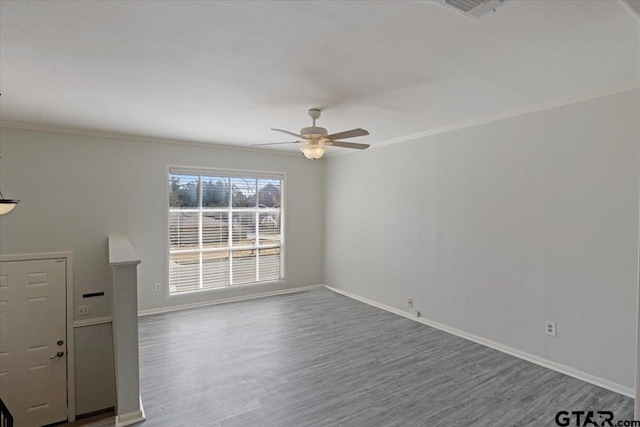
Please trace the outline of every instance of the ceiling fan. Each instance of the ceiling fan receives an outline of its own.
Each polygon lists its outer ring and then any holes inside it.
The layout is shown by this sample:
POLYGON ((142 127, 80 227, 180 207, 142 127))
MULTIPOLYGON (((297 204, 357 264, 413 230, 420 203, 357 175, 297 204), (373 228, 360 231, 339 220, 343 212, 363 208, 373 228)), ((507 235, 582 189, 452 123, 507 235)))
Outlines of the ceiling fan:
POLYGON ((254 144, 251 146, 260 146, 284 144, 305 143, 300 149, 305 157, 313 160, 320 159, 323 155, 327 147, 331 146, 355 149, 365 149, 369 147, 369 144, 352 143, 337 140, 340 139, 350 138, 369 135, 369 132, 360 128, 328 135, 327 129, 320 127, 316 127, 316 120, 321 116, 321 110, 317 109, 309 109, 308 114, 314 122, 312 126, 301 129, 299 134, 279 129, 271 129, 273 130, 297 137, 301 138, 300 140, 288 142, 254 144))

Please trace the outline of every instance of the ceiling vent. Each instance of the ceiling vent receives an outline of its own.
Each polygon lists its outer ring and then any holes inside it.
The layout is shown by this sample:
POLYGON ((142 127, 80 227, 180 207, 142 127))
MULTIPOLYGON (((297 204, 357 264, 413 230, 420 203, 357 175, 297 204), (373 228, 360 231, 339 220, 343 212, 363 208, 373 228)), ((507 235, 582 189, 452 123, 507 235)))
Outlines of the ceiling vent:
POLYGON ((504 0, 445 0, 445 4, 454 8, 468 15, 479 17, 489 12, 495 11, 495 9, 504 3, 504 0))

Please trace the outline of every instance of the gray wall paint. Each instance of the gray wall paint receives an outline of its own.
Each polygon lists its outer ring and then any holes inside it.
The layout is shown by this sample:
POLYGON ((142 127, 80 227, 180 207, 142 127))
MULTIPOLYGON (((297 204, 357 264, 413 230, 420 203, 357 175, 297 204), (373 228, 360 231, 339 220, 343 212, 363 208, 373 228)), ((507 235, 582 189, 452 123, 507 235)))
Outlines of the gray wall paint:
POLYGON ((324 283, 400 309, 410 297, 426 318, 496 342, 571 367, 627 387, 634 388, 640 151, 640 90, 636 90, 356 153, 326 160, 325 251, 324 283), (544 320, 557 321, 557 338, 544 336, 544 320))
MULTIPOLYGON (((316 260, 322 260, 322 204, 319 196, 322 192, 322 164, 298 157, 228 149, 169 144, 60 133, 23 130, 5 127, 0 130, 0 154, 2 161, 0 180, 5 196, 22 199, 15 211, 0 218, 0 254, 7 254, 64 251, 74 251, 74 303, 90 305, 90 318, 111 315, 111 271, 108 263, 107 240, 108 234, 125 234, 143 260, 138 269, 139 287, 139 309, 153 309, 277 290, 318 284, 322 282, 322 266, 316 260), (167 164, 201 167, 286 172, 285 241, 285 281, 267 285, 239 287, 209 292, 201 295, 167 298, 165 292, 154 292, 155 282, 167 285, 166 251, 167 207, 165 186, 167 164), (82 293, 105 291, 105 296, 83 300, 82 293)), ((109 368, 99 364, 114 362, 96 358, 90 351, 84 351, 87 361, 78 361, 77 376, 79 414, 84 407, 93 409, 105 400, 100 391, 91 391, 91 384, 109 383, 109 378, 100 378, 109 368)), ((96 327, 88 326, 77 337, 76 348, 88 348, 90 341, 103 342, 103 331, 96 327)))
POLYGON ((112 329, 110 323, 74 328, 75 348, 75 366, 77 406, 76 410, 77 414, 84 414, 116 406, 112 329))

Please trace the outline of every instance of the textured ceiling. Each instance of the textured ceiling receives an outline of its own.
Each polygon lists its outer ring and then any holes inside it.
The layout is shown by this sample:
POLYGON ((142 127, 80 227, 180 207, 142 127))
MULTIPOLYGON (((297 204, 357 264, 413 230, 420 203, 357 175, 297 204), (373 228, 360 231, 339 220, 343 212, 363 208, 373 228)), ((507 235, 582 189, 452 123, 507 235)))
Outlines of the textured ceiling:
POLYGON ((628 87, 640 81, 640 20, 620 1, 512 1, 476 20, 431 1, 381 2, 330 2, 86 1, 2 1, 0 12, 0 117, 2 121, 231 145, 286 141, 287 137, 268 130, 273 127, 296 131, 309 124, 306 109, 317 106, 325 110, 318 124, 336 132, 362 126, 372 134, 352 141, 375 144, 489 116, 516 111, 557 100, 628 87))

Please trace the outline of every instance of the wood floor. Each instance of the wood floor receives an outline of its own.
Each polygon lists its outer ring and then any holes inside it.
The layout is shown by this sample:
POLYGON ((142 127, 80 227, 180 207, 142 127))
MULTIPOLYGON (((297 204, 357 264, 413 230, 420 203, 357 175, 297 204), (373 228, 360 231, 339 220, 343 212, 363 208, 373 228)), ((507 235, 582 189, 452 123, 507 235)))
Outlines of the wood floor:
POLYGON ((558 411, 613 410, 616 420, 632 420, 634 400, 488 348, 322 289, 313 291, 200 308, 140 318, 141 393, 147 419, 141 426, 267 426, 272 427, 339 426, 555 426, 554 416, 558 411))

